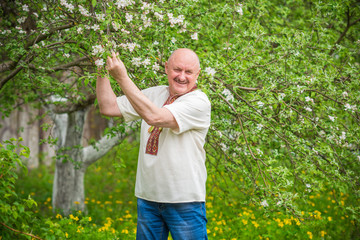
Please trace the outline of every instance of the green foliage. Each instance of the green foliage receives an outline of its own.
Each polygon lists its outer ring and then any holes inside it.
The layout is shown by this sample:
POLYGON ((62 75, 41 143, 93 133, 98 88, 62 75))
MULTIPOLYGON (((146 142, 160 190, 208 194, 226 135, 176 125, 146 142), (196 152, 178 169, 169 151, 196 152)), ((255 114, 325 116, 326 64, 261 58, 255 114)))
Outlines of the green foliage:
POLYGON ((26 169, 22 162, 22 157, 27 158, 29 155, 29 149, 18 143, 23 140, 21 139, 11 139, 0 144, 0 193, 1 197, 0 202, 0 226, 1 234, 4 239, 11 239, 15 238, 17 231, 28 233, 32 231, 32 224, 38 220, 34 216, 34 214, 30 211, 36 207, 36 202, 29 196, 21 199, 15 191, 15 184, 18 178, 18 170, 26 171, 26 169))
MULTIPOLYGON (((66 217, 53 213, 50 205, 51 199, 51 189, 52 174, 48 167, 43 167, 33 171, 21 177, 15 186, 19 196, 24 196, 32 195, 38 204, 38 208, 34 209, 42 224, 35 225, 36 232, 44 239, 134 239, 136 227, 136 199, 133 194, 135 182, 138 146, 138 142, 130 143, 126 140, 95 164, 89 167, 85 182, 87 187, 86 212, 75 212, 66 217), (123 161, 126 163, 126 168, 115 169, 113 165, 123 161)), ((209 239, 299 239, 357 239, 359 235, 358 224, 354 218, 343 210, 354 203, 355 197, 345 193, 332 191, 330 186, 324 186, 323 190, 318 192, 310 191, 307 198, 295 197, 294 204, 300 208, 300 214, 295 216, 292 212, 274 211, 265 204, 259 207, 255 204, 247 204, 246 196, 237 191, 230 191, 224 194, 224 189, 228 189, 228 183, 226 178, 217 178, 214 173, 210 173, 207 185, 208 195, 206 204, 208 221, 207 228, 209 239)), ((226 171, 218 171, 218 176, 227 176, 226 171)), ((240 179, 239 185, 245 184, 245 179, 240 179)))
MULTIPOLYGON (((103 62, 112 50, 118 51, 127 68, 129 75, 140 88, 166 83, 164 63, 172 51, 180 47, 186 47, 196 50, 201 60, 202 73, 198 80, 200 86, 208 95, 212 103, 212 123, 206 147, 208 152, 209 174, 214 174, 216 179, 225 179, 228 185, 223 189, 229 199, 234 191, 247 196, 241 201, 259 207, 265 200, 273 211, 291 212, 299 216, 302 210, 296 203, 296 199, 307 199, 310 193, 329 189, 356 197, 341 209, 356 222, 360 220, 359 211, 360 133, 359 88, 360 5, 357 0, 287 1, 252 0, 241 2, 232 0, 220 1, 138 1, 76 1, 68 0, 55 2, 43 1, 27 1, 6 3, 14 10, 2 19, 1 53, 6 63, 1 71, 0 100, 2 113, 7 116, 16 104, 35 102, 63 107, 78 104, 94 95, 96 74, 94 57, 103 62), (57 96, 57 102, 49 100, 49 96, 57 96)), ((112 79, 113 86, 117 94, 121 95, 121 90, 112 79)))

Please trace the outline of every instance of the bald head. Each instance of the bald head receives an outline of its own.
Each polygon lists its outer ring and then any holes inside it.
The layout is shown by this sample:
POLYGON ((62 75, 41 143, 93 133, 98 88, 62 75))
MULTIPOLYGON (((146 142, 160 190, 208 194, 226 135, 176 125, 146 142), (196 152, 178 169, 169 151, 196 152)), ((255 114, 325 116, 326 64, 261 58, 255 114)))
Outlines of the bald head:
POLYGON ((176 50, 169 56, 168 63, 170 64, 180 58, 190 63, 193 63, 195 66, 196 64, 197 69, 200 69, 200 62, 199 58, 196 53, 192 50, 187 48, 181 48, 176 50))
POLYGON ((184 94, 190 91, 195 85, 200 72, 200 64, 199 59, 195 52, 189 49, 185 48, 181 48, 173 52, 165 64, 165 71, 168 78, 170 95, 173 96, 179 94, 184 94))

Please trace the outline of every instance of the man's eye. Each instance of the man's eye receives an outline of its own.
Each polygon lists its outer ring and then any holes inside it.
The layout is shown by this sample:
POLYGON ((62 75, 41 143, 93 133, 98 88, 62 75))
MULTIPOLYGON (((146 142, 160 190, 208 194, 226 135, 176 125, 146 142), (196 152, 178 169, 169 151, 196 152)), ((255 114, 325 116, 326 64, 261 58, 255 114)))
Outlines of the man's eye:
POLYGON ((192 72, 190 71, 186 71, 186 74, 192 74, 192 72))

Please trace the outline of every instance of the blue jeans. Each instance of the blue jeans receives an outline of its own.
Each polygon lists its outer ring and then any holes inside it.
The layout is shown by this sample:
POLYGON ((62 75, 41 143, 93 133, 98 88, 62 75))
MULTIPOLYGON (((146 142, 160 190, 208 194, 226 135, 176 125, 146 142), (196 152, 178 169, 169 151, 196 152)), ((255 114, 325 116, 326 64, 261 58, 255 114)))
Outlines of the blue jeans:
POLYGON ((206 217, 205 204, 204 202, 176 203, 161 203, 153 202, 141 199, 138 198, 137 203, 138 212, 137 229, 137 233, 136 240, 168 240, 169 230, 174 240, 207 240, 207 232, 206 225, 207 221, 206 217))

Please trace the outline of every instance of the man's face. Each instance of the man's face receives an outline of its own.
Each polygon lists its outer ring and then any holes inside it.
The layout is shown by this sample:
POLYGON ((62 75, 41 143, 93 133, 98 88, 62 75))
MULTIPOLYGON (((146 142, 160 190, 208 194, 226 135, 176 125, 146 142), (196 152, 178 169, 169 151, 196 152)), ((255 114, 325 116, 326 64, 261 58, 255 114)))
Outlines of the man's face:
POLYGON ((195 54, 185 51, 176 51, 173 55, 169 60, 170 61, 165 63, 165 72, 167 73, 169 85, 170 93, 171 97, 172 96, 185 93, 191 90, 194 86, 199 75, 200 71, 198 60, 195 54))

